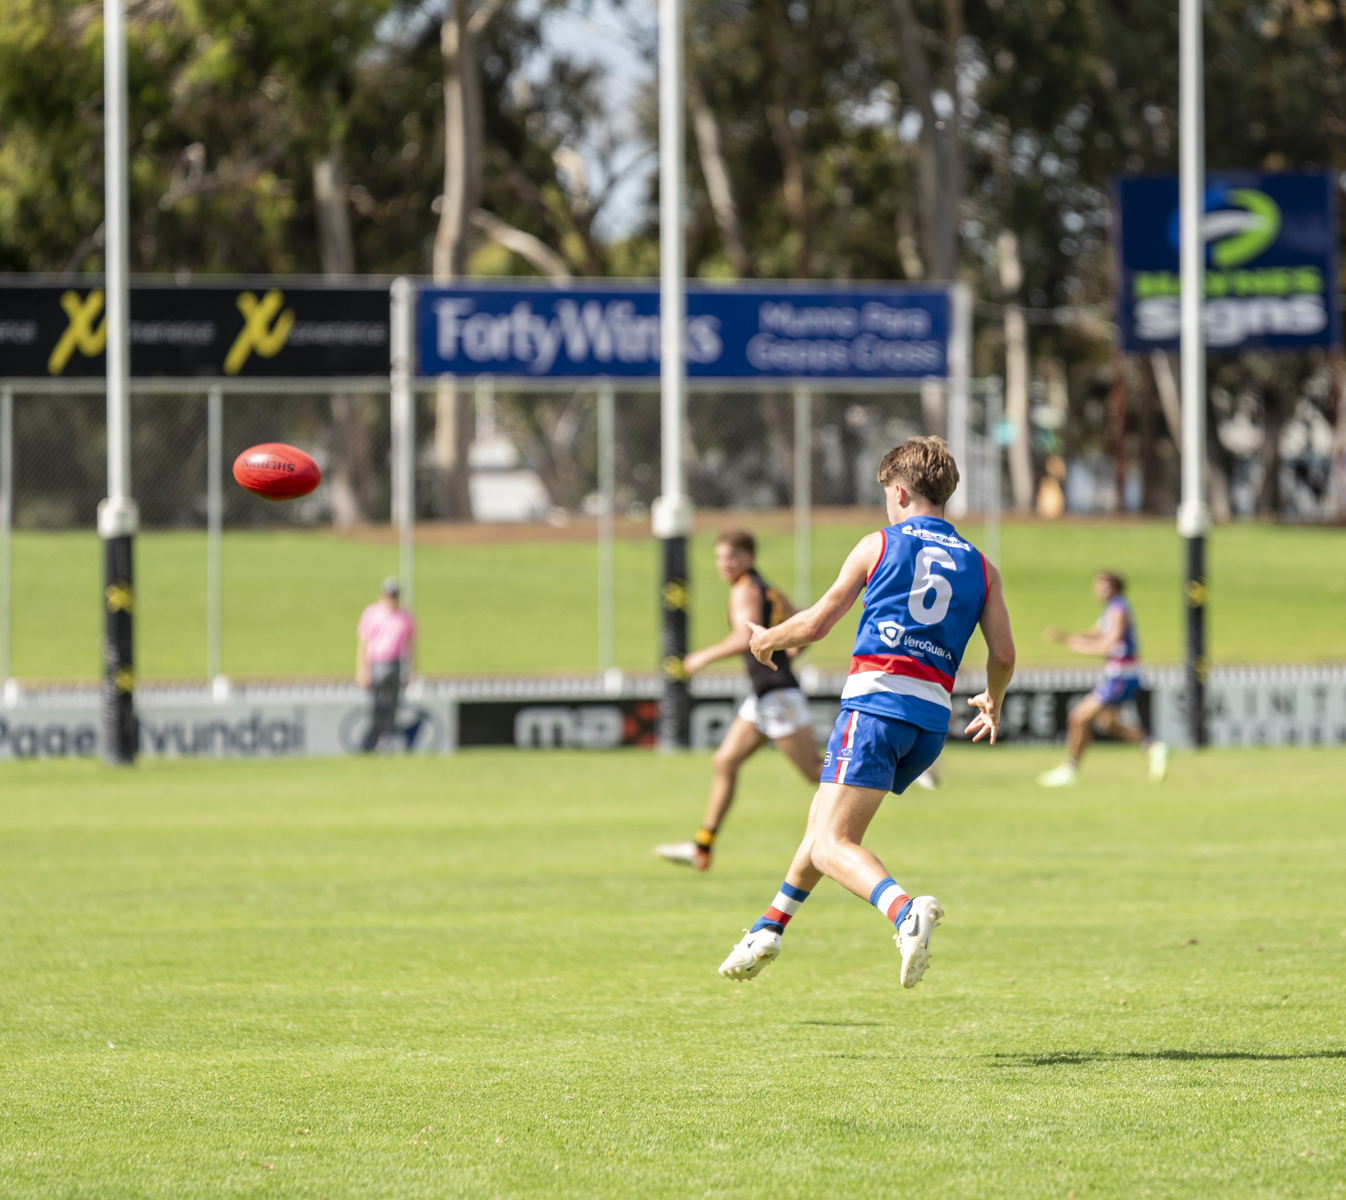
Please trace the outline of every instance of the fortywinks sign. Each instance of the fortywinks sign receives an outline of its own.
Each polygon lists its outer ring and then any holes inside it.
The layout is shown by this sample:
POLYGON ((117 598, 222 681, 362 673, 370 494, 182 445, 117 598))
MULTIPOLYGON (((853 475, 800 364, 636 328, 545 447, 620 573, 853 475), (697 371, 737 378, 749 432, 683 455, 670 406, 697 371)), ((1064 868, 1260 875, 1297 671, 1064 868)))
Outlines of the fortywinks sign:
MULTIPOLYGON (((233 283, 156 286, 132 285, 130 296, 131 375, 135 376, 377 376, 389 371, 389 296, 386 287, 363 289, 266 282, 252 286, 233 283)), ((0 281, 0 377, 100 376, 105 373, 106 328, 105 293, 101 286, 82 279, 66 283, 7 286, 0 281)))
MULTIPOLYGON (((686 356, 688 375, 705 378, 880 378, 942 376, 948 373, 952 301, 948 287, 807 289, 735 287, 691 287, 687 293, 686 356)), ((417 330, 420 374, 487 373, 535 377, 656 377, 660 371, 659 298, 658 287, 627 284, 621 287, 466 287, 423 290, 418 297, 417 330)))
MULTIPOLYGON (((1340 318, 1337 308, 1335 177, 1331 173, 1265 174, 1253 172, 1222 172, 1209 174, 1202 231, 1206 249, 1204 331, 1210 350, 1299 347, 1340 344, 1340 318)), ((1176 176, 1120 179, 1115 186, 1115 206, 1119 220, 1118 311, 1126 350, 1176 349, 1179 343, 1179 279, 1178 184, 1176 176)))

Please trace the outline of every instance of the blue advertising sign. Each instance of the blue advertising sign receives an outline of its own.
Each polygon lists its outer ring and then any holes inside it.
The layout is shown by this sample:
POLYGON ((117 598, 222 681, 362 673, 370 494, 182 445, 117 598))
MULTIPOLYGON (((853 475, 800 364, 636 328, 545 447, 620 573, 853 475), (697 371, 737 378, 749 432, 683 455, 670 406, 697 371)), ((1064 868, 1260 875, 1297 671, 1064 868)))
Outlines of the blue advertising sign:
MULTIPOLYGON (((1212 172, 1208 175, 1203 235, 1206 246, 1204 326, 1208 349, 1228 351, 1256 348, 1293 348, 1340 344, 1340 323, 1337 305, 1335 176, 1331 173, 1212 172)), ((1178 177, 1121 178, 1115 182, 1115 204, 1119 218, 1118 310, 1125 350, 1176 349, 1179 343, 1178 177)))
MULTIPOLYGON (((686 358, 689 377, 885 378, 947 375, 951 301, 946 287, 813 289, 737 287, 692 286, 687 295, 686 358)), ((591 286, 509 288, 488 286, 425 289, 419 294, 417 318, 420 375, 483 373, 537 377, 658 377, 660 354, 658 287, 632 284, 619 287, 591 286)))

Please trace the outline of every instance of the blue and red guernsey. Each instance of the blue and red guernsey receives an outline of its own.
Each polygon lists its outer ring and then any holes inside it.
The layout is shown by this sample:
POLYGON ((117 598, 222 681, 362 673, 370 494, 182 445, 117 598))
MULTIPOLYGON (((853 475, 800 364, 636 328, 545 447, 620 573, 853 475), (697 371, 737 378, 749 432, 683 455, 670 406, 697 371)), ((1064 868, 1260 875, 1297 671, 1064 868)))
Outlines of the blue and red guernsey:
POLYGON ((885 530, 883 550, 868 579, 861 622, 857 631, 849 678, 842 695, 842 708, 901 720, 927 730, 948 731, 952 709, 951 694, 963 652, 981 616, 987 594, 988 578, 984 557, 944 519, 918 515, 885 530))
POLYGON ((1127 600, 1121 596, 1114 596, 1105 606, 1099 621, 1099 626, 1110 617, 1117 617, 1124 623, 1124 632, 1122 640, 1111 648, 1105 660, 1105 677, 1130 679, 1139 677, 1139 647, 1134 612, 1127 600))

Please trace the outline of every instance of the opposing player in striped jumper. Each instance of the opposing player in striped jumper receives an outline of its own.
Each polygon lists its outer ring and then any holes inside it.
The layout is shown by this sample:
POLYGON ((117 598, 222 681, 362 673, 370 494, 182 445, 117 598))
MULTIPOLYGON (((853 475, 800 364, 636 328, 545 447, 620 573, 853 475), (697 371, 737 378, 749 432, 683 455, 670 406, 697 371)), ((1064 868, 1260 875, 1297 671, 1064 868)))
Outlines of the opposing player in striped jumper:
POLYGON ((959 478, 956 464, 941 438, 914 436, 887 453, 877 471, 891 525, 862 539, 848 556, 835 583, 815 605, 772 628, 751 625, 750 651, 764 664, 778 651, 821 640, 865 592, 865 599, 839 715, 823 761, 822 779, 810 809, 806 831, 776 897, 719 968, 722 977, 750 980, 779 955, 786 926, 824 875, 875 906, 892 925, 901 960, 900 982, 907 989, 919 982, 928 966, 930 935, 945 914, 934 895, 909 896, 876 855, 860 844, 887 792, 902 793, 939 755, 953 719, 951 698, 957 669, 974 628, 980 626, 988 649, 986 690, 968 701, 976 711, 965 731, 975 741, 995 742, 1005 692, 1014 671, 1015 649, 999 572, 943 516, 959 478))
POLYGON ((730 588, 727 612, 730 635, 714 645, 687 655, 683 665, 689 676, 715 661, 736 655, 743 656, 751 688, 714 755, 712 780, 702 824, 691 841, 667 843, 654 847, 654 853, 671 862, 691 866, 702 872, 710 868, 715 839, 734 799, 738 773, 745 761, 771 740, 812 786, 819 782, 821 764, 808 703, 792 670, 792 654, 779 651, 766 666, 748 652, 751 623, 772 627, 798 611, 789 599, 759 574, 755 565, 756 541, 746 530, 726 530, 715 543, 717 571, 730 588))

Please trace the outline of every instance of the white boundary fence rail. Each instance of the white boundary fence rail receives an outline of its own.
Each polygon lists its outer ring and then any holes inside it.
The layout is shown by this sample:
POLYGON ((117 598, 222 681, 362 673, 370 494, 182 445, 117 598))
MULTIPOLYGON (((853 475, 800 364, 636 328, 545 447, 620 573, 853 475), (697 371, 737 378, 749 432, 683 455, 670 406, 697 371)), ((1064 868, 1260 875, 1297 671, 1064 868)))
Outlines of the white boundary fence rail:
MULTIPOLYGON (((616 678, 593 677, 423 681, 409 690, 398 716, 398 750, 439 755, 470 747, 609 749, 652 744, 660 680, 655 676, 616 678)), ((140 752, 148 757, 231 758, 335 756, 359 752, 369 719, 367 694, 353 684, 256 686, 236 689, 221 701, 206 688, 143 687, 139 692, 140 752)), ((1205 694, 1212 746, 1346 745, 1346 667, 1249 666, 1212 669, 1205 694)), ((101 753, 100 693, 91 688, 23 693, 14 705, 0 708, 0 761, 35 758, 91 757, 101 753)), ((1069 706, 1097 682, 1096 672, 1030 669, 1018 674, 1008 693, 1001 735, 1008 743, 1049 743, 1062 739, 1069 706)), ((701 676, 693 681, 692 745, 703 750, 717 744, 743 695, 745 683, 737 674, 701 676)), ((1148 669, 1137 708, 1158 737, 1179 744, 1185 727, 1181 667, 1148 669)), ((843 675, 806 668, 801 677, 820 737, 825 735, 837 715, 843 675)), ((954 695, 953 740, 960 740, 966 699, 985 682, 972 672, 960 675, 954 695)))

